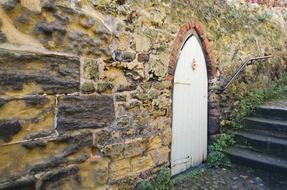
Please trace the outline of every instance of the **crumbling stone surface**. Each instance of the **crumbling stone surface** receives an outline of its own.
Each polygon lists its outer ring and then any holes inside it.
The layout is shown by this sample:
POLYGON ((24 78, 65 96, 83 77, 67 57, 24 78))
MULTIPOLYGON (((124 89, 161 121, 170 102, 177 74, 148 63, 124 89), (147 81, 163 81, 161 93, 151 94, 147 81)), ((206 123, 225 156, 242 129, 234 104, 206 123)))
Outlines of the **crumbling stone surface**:
POLYGON ((1 30, 0 33, 0 43, 3 43, 7 41, 7 39, 5 35, 1 30))
POLYGON ((29 135, 32 132, 36 133, 43 130, 48 131, 53 129, 54 122, 54 118, 55 102, 54 97, 48 96, 29 96, 25 97, 13 97, 0 99, 2 100, 2 104, 0 107, 0 131, 1 129, 0 138, 0 144, 4 142, 15 142, 20 140, 24 140, 25 136, 29 135))
POLYGON ((256 1, 252 0, 254 1, 249 0, 245 0, 245 2, 250 3, 255 3, 261 5, 263 5, 273 7, 287 7, 287 2, 283 0, 267 0, 269 1, 265 0, 254 0, 256 1))
POLYGON ((24 189, 23 190, 35 189, 35 186, 36 178, 32 176, 27 175, 29 176, 24 176, 18 177, 20 176, 11 177, 10 179, 4 180, 2 179, 0 182, 0 189, 11 190, 15 189, 16 190, 24 189))
POLYGON ((91 82, 84 82, 86 83, 82 84, 81 89, 82 92, 88 94, 90 94, 94 92, 95 90, 94 84, 91 82))
POLYGON ((110 173, 110 177, 112 180, 116 180, 124 178, 130 175, 131 170, 130 161, 129 159, 121 159, 123 160, 116 161, 111 163, 109 173, 110 173))
POLYGON ((18 1, 19 0, 6 0, 3 2, 3 6, 6 10, 10 11, 11 10, 17 5, 18 1))
POLYGON ((1 85, 0 90, 0 95, 7 95, 10 93, 16 93, 26 95, 26 94, 33 95, 46 93, 51 94, 71 93, 79 91, 79 84, 80 80, 79 71, 80 66, 79 59, 75 57, 71 57, 52 54, 44 54, 28 52, 18 51, 13 51, 5 49, 0 48, 0 62, 1 66, 0 75, 0 81, 1 85))
POLYGON ((48 172, 40 177, 41 178, 37 181, 35 189, 37 190, 44 189, 50 189, 57 188, 63 190, 68 187, 74 190, 79 189, 80 185, 80 178, 78 175, 79 168, 77 166, 73 165, 66 166, 68 167, 53 170, 48 172))
POLYGON ((135 53, 133 52, 128 52, 117 50, 116 49, 113 53, 113 55, 112 55, 114 60, 116 61, 125 62, 132 62, 135 58, 135 53))
POLYGON ((7 121, 4 120, 0 121, 0 139, 4 141, 5 142, 10 141, 13 136, 20 131, 22 127, 20 123, 17 121, 7 121))
POLYGON ((58 118, 57 123, 57 128, 59 131, 72 130, 78 129, 91 128, 95 129, 109 126, 115 118, 113 99, 108 96, 81 96, 83 97, 75 96, 65 96, 60 99, 59 106, 58 118))

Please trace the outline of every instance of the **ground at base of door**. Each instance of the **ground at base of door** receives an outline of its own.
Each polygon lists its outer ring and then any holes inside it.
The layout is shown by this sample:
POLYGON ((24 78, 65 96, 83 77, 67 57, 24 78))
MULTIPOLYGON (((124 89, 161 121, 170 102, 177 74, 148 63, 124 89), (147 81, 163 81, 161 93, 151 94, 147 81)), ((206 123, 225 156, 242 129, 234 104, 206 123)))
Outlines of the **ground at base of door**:
POLYGON ((251 168, 246 167, 237 165, 232 165, 232 167, 216 168, 212 168, 202 169, 198 172, 194 171, 180 175, 173 179, 174 183, 173 190, 231 190, 235 189, 242 190, 280 190, 287 189, 287 178, 286 174, 284 175, 266 171, 259 170, 255 170, 251 168))

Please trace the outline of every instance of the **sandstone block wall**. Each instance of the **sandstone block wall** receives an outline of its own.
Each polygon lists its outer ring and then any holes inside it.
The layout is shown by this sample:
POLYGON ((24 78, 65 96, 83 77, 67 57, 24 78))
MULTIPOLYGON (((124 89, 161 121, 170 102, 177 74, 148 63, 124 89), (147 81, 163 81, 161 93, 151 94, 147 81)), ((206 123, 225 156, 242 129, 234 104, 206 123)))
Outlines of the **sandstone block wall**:
POLYGON ((256 3, 262 5, 273 7, 287 7, 287 2, 284 0, 246 0, 246 2, 251 3, 256 3))
MULTIPOLYGON (((223 0, 215 1, 211 3, 198 1, 186 1, 98 0, 1 0, 0 5, 0 181, 0 189, 115 189, 132 188, 138 180, 148 178, 162 167, 169 167, 169 158, 172 132, 171 128, 172 108, 172 81, 167 80, 170 59, 180 27, 193 20, 200 21, 204 32, 202 37, 208 45, 209 52, 212 48, 212 61, 217 65, 210 80, 209 114, 212 119, 208 122, 217 127, 221 107, 225 115, 230 109, 230 101, 236 99, 237 94, 246 92, 251 88, 267 85, 270 80, 277 77, 285 69, 286 39, 285 28, 279 22, 274 22, 266 9, 255 10, 244 7, 231 7, 223 0), (216 93, 221 83, 229 76, 242 60, 250 56, 276 53, 277 56, 265 67, 251 67, 226 95, 221 96, 216 93), (260 73, 253 77, 259 69, 260 73)), ((282 15, 280 11, 275 15, 282 15)))
POLYGON ((139 178, 148 178, 162 166, 167 167, 169 163, 169 147, 171 139, 170 116, 170 82, 165 81, 165 65, 147 67, 147 62, 151 60, 153 65, 157 65, 160 60, 157 56, 150 54, 151 40, 144 35, 138 34, 134 45, 130 44, 132 37, 124 32, 120 32, 121 23, 110 15, 104 16, 100 12, 96 11, 92 2, 87 2, 53 1, 1 1, 0 13, 1 27, 0 62, 1 66, 0 73, 0 150, 1 154, 0 163, 0 189, 114 189, 134 185, 139 178))

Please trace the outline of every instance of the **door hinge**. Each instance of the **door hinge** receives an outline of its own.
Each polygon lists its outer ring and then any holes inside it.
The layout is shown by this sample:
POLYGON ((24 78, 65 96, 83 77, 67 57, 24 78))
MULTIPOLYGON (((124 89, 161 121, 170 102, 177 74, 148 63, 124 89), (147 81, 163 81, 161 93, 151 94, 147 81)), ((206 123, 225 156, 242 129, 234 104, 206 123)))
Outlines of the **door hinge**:
POLYGON ((181 159, 180 159, 173 161, 172 166, 174 166, 180 164, 184 164, 192 160, 191 156, 188 156, 188 157, 181 159))

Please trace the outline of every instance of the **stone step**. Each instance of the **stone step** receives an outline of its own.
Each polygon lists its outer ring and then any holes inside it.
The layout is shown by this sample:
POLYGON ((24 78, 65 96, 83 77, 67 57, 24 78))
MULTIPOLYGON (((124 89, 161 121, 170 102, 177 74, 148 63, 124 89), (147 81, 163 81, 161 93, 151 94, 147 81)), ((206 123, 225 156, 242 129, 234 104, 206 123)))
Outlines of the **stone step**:
POLYGON ((245 128, 241 130, 243 131, 255 134, 266 136, 279 138, 283 139, 287 139, 287 133, 284 133, 275 131, 271 131, 256 129, 251 129, 245 128))
POLYGON ((246 147, 244 148, 240 147, 233 147, 229 148, 224 151, 226 155, 230 158, 232 162, 235 162, 241 164, 248 165, 251 167, 260 168, 269 171, 271 171, 286 174, 287 176, 287 160, 273 156, 257 152, 251 150, 246 147))
POLYGON ((258 134, 245 131, 237 131, 239 132, 235 132, 237 142, 240 144, 245 145, 254 150, 261 152, 267 153, 269 154, 278 156, 287 159, 287 137, 286 139, 274 137, 267 135, 258 134))
POLYGON ((287 121, 287 107, 283 107, 267 105, 262 105, 264 106, 258 106, 256 109, 255 115, 258 117, 273 119, 285 121, 287 121))
POLYGON ((285 133, 287 134, 287 121, 282 121, 278 120, 261 118, 253 117, 246 117, 243 121, 243 122, 247 129, 257 129, 261 130, 272 131, 276 132, 285 133))

